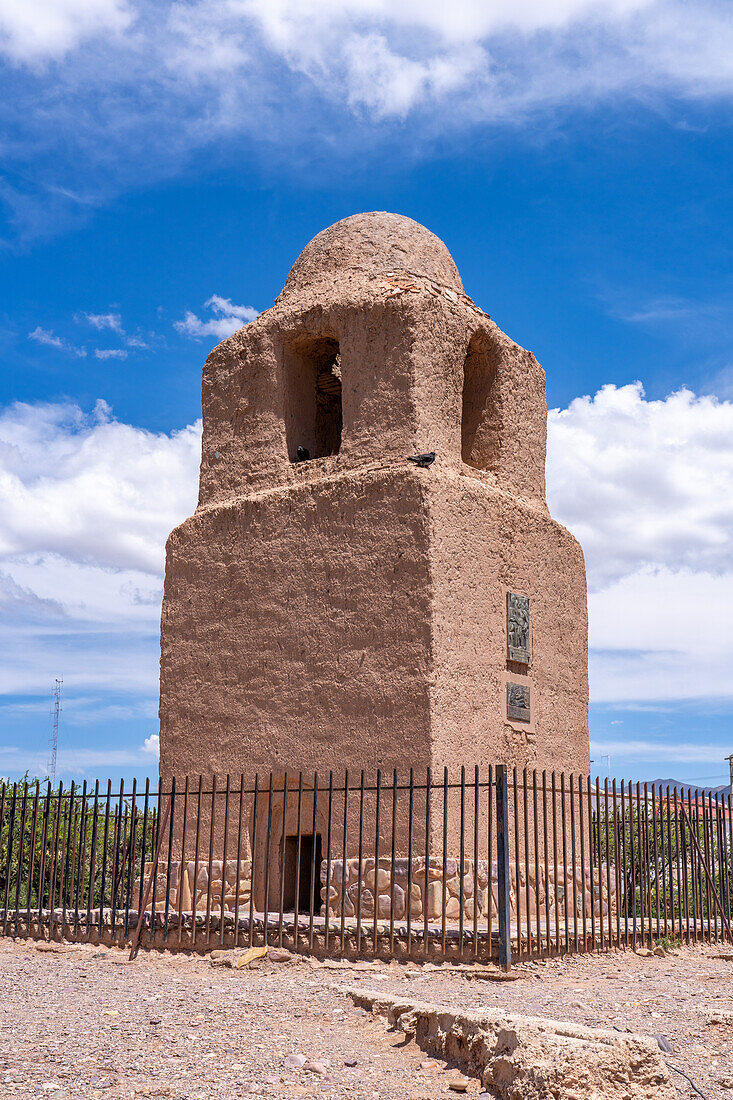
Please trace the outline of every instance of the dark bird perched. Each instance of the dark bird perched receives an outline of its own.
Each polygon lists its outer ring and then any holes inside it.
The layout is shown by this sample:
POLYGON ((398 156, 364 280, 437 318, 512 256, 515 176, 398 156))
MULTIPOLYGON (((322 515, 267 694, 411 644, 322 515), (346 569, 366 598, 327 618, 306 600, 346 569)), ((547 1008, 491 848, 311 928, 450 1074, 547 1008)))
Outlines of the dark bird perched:
POLYGON ((430 453, 425 453, 414 456, 408 456, 407 460, 414 463, 416 465, 421 468, 427 468, 433 463, 436 457, 436 452, 428 452, 430 453))
POLYGON ((302 446, 298 446, 296 453, 296 460, 300 462, 310 460, 310 453, 308 449, 302 446))

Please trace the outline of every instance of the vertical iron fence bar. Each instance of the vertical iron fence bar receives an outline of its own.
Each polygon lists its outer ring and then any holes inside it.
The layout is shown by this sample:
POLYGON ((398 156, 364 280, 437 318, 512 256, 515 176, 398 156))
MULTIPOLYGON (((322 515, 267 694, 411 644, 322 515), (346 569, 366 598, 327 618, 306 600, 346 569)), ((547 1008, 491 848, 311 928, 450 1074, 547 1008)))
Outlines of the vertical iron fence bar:
POLYGON ((487 852, 488 874, 487 905, 487 925, 489 960, 493 955, 493 935, 492 931, 493 917, 493 840, 494 790, 494 766, 489 764, 488 775, 487 827, 487 852))
POLYGON ((628 906, 628 868, 626 840, 625 782, 622 778, 620 786, 620 808, 619 823, 620 827, 619 844, 619 862, 623 879, 623 905, 624 927, 624 938, 625 946, 629 947, 628 906))
POLYGON ((446 954, 447 928, 446 923, 447 885, 447 858, 448 806, 448 769, 444 766, 443 787, 442 857, 441 900, 441 947, 442 957, 445 958, 446 954))
POLYGON ((603 880, 602 857, 601 830, 601 811, 600 780, 598 774, 596 777, 596 826, 597 848, 596 854, 598 883, 599 927, 600 950, 603 951, 605 946, 605 928, 603 916, 603 880))
POLYGON ((294 947, 297 952, 299 940, 299 921, 300 917, 299 906, 299 899, 301 868, 300 869, 301 859, 302 831, 301 824, 303 779, 302 772, 300 772, 298 783, 297 818, 296 861, 295 890, 294 897, 294 947))
MULTIPOLYGON (((667 853, 667 872, 669 884, 669 909, 670 931, 674 936, 675 926, 675 909, 674 870, 672 854, 672 817, 670 788, 668 784, 666 795, 665 813, 666 819, 667 853)), ((681 905, 680 908, 680 921, 679 930, 681 936, 681 905)), ((679 902, 679 879, 678 882, 677 880, 679 902)), ((667 933, 667 927, 665 923, 665 936, 667 933)))
POLYGON ((373 954, 377 956, 378 944, 379 873, 380 869, 380 811, 381 789, 381 769, 377 769, 376 778, 375 809, 374 867, 374 888, 373 892, 374 898, 373 925, 373 954))
POLYGON ((648 876, 647 836, 646 789, 644 793, 644 800, 642 812, 642 796, 641 783, 637 780, 636 787, 638 836, 639 848, 639 858, 638 862, 640 891, 640 914, 641 942, 643 946, 647 938, 648 928, 647 882, 648 876))
POLYGON ((545 919, 546 923, 545 936, 548 955, 553 953, 552 947, 550 913, 549 870, 548 814, 547 809, 547 772, 543 769, 542 776, 542 793, 543 827, 544 879, 545 903, 545 919))
POLYGON ((588 849, 589 861, 590 903, 591 931, 591 939, 592 951, 596 950, 595 894, 594 869, 594 844, 593 821, 592 788, 590 774, 586 778, 586 790, 588 802, 587 810, 588 814, 588 825, 590 832, 588 849))
POLYGON ((644 812, 643 816, 644 828, 644 873, 646 881, 645 885, 646 907, 647 922, 649 939, 651 944, 653 921, 652 885, 651 866, 651 855, 649 835, 650 822, 648 796, 648 783, 644 782, 644 812))
POLYGON ((251 842, 250 847, 251 860, 250 875, 250 896, 248 916, 248 945, 250 949, 253 945, 254 933, 254 899, 255 895, 256 871, 258 867, 257 850, 257 836, 259 789, 259 773, 255 773, 253 796, 251 842))
POLYGON ((613 943, 613 919, 611 899, 611 884, 612 880, 611 873, 610 840, 609 807, 609 789, 608 776, 604 781, 604 802, 605 824, 605 845, 606 867, 606 887, 608 918, 608 935, 609 949, 613 943))
MULTIPOLYGON (((5 810, 6 790, 6 783, 1 781, 0 786, 0 837, 1 839, 4 826, 5 818, 4 814, 5 810)), ((3 865, 6 882, 8 879, 8 870, 7 865, 3 865)))
POLYGON ((394 958, 395 906, 396 838, 397 806, 397 770, 393 769, 392 799, 392 820, 391 843, 390 896, 390 923, 389 928, 390 950, 390 956, 394 958))
MULTIPOLYGON (((708 939, 717 938, 717 913, 713 905, 709 882, 704 872, 701 876, 701 884, 704 883, 704 894, 708 939)), ((704 861, 707 866, 708 871, 712 873, 712 859, 710 850, 708 833, 709 823, 709 812, 708 801, 703 793, 701 801, 701 811, 698 810, 702 821, 703 842, 700 846, 702 850, 704 861)), ((697 811, 699 795, 696 790, 695 800, 697 811)))
POLYGON ((329 946, 329 925, 331 901, 331 871, 332 857, 331 853, 332 847, 332 819, 333 797, 333 771, 329 770, 329 783, 327 817, 327 845, 326 868, 326 899, 324 921, 324 941, 326 954, 328 954, 329 946))
MULTIPOLYGON (((35 855, 37 831, 37 822, 40 791, 40 780, 36 779, 36 788, 34 798, 32 816, 30 848, 28 880, 27 906, 26 927, 26 938, 30 937, 32 917, 31 912, 32 904, 33 875, 35 860, 35 855)), ((2 814, 0 811, 0 826, 2 822, 2 814)), ((37 898, 37 904, 40 911, 40 906, 37 898)))
MULTIPOLYGON (((689 857, 691 883, 693 899, 693 930, 695 943, 702 937, 702 926, 701 886, 699 882, 699 869, 696 862, 694 847, 690 836, 689 857), (698 894, 699 890, 700 905, 698 908, 698 894)), ((688 786, 687 806, 689 831, 696 829, 697 823, 693 815, 691 790, 688 786)), ((680 822, 684 833, 684 818, 680 822)), ((684 792, 683 792, 682 800, 684 804, 684 792)))
POLYGON ((130 830, 128 846, 128 854, 126 874, 127 880, 125 895, 125 915, 123 931, 123 936, 126 942, 129 932, 130 916, 134 878, 135 859, 137 839, 137 780, 133 777, 130 811, 130 830))
POLYGON ((725 837, 725 873, 727 880, 727 906, 726 915, 730 923, 733 915, 733 791, 730 791, 727 800, 722 800, 725 808, 725 816, 723 820, 723 826, 725 837))
POLYGON ((151 943, 154 943, 155 935, 157 888, 158 884, 159 852, 159 833, 162 826, 163 781, 159 778, 157 794, 157 804, 153 806, 151 817, 151 849, 150 854, 151 858, 152 892, 150 896, 150 927, 149 931, 151 943))
POLYGON ((358 956, 361 952, 361 937, 363 870, 363 842, 364 818, 365 774, 362 768, 360 780, 359 819, 358 844, 357 883, 356 916, 356 950, 358 956))
MULTIPOLYGON (((659 867, 661 874, 661 908, 662 934, 666 937, 668 930, 668 919, 667 902, 668 898, 667 885, 667 877, 669 869, 666 858, 667 852, 665 845, 666 825, 664 791, 660 785, 659 792, 659 799, 657 812, 659 836, 659 867)), ((659 895, 659 882, 656 889, 659 895)))
POLYGON ((621 863, 619 837, 619 822, 617 804, 616 777, 612 781, 612 805, 614 824, 614 843, 613 847, 614 857, 616 892, 616 946, 620 948, 621 942, 621 863))
POLYGON ((115 817, 114 847, 113 845, 114 859, 112 873, 111 910, 111 935, 114 942, 116 929, 117 897, 119 874, 119 851, 121 836, 123 828, 123 809, 124 781, 120 780, 119 804, 116 808, 115 817))
POLYGON ((517 928, 517 957, 520 962, 523 958, 521 924, 521 890, 520 857, 519 820, 518 804, 517 768, 515 764, 512 773, 512 790, 513 812, 514 840, 515 884, 515 904, 517 928))
POLYGON ((542 954, 543 942, 543 937, 541 933, 541 909, 540 884, 539 837, 538 802, 537 779, 537 771, 533 768, 533 823, 535 870, 535 903, 537 927, 536 932, 536 939, 538 955, 542 954))
POLYGON ((60 782, 57 794, 57 810, 54 824, 50 887, 49 896, 50 924, 49 939, 52 940, 55 923, 56 876, 57 878, 59 839, 62 835, 61 831, 63 786, 63 782, 60 782))
POLYGON ((652 787, 652 835, 651 856, 654 868, 654 905, 653 909, 655 926, 655 936, 660 937, 661 919, 659 888, 660 878, 658 824, 657 815, 657 800, 656 787, 652 787))
MULTIPOLYGON (((178 932, 178 945, 180 946, 182 942, 183 918, 183 891, 184 876, 187 878, 186 841, 188 822, 189 777, 187 773, 184 782, 184 796, 181 829, 181 856, 178 883, 177 910, 178 932)), ((133 791, 133 805, 134 803, 134 789, 133 791)))
POLYGON ((74 800, 75 796, 75 782, 72 781, 69 794, 69 808, 63 876, 61 887, 61 906, 62 910, 61 927, 61 939, 65 938, 68 881, 71 850, 72 822, 75 814, 74 800))
MULTIPOLYGON (((715 792, 715 821, 717 853, 719 891, 723 908, 727 917, 727 883, 726 868, 723 856, 724 851, 723 816, 723 799, 722 792, 715 792)), ((721 939, 724 939, 724 927, 721 927, 721 939)), ((721 915, 721 926, 724 923, 721 915)))
POLYGON ((569 935, 568 888, 567 863, 567 830, 565 774, 563 770, 560 775, 561 824, 562 832, 563 889, 563 906, 565 930, 565 950, 568 954, 570 950, 569 935))
POLYGON ((680 917, 680 933, 684 935, 686 943, 690 943, 689 893, 688 888, 685 836, 681 826, 680 806, 678 802, 678 792, 676 787, 673 788, 674 810, 675 845, 676 854, 678 890, 678 902, 680 917))
POLYGON ((195 836, 194 864, 192 894, 192 946, 195 947, 197 938, 197 929, 198 925, 197 912, 199 865, 200 833, 203 787, 203 777, 200 773, 198 785, 195 836))
POLYGON ((414 775, 412 767, 409 774, 408 824, 408 849, 407 872, 407 904, 406 919, 407 951, 408 959, 411 955, 412 943, 412 884, 413 838, 414 816, 414 775))
POLYGON ((465 864, 465 766, 461 766, 460 793, 460 852, 459 875, 459 947, 460 959, 464 958, 464 886, 465 864))
POLYGON ((99 780, 96 780, 94 789, 90 846, 90 854, 89 877, 87 892, 86 936, 88 941, 91 935, 92 919, 92 911, 94 907, 94 901, 96 866, 97 832, 99 805, 99 780))
MULTIPOLYGON (((43 816, 43 821, 41 833, 41 847, 39 861, 38 894, 38 935, 42 939, 44 935, 44 920, 43 916, 45 888, 45 876, 47 856, 48 831, 51 813, 51 783, 48 779, 43 816)), ((0 821, 3 813, 0 809, 0 821)))
POLYGON ((583 947, 583 951, 587 953, 588 947, 587 920, 586 911, 587 907, 586 902, 586 877, 585 854, 585 832, 583 806, 583 785, 582 776, 578 775, 578 798, 579 820, 581 877, 582 919, 583 947))
MULTIPOLYGON (((525 883, 525 897, 527 944, 527 956, 532 957, 533 943, 530 912, 531 908, 531 898, 529 844, 528 784, 528 774, 526 766, 523 768, 522 787, 524 845, 525 883)), ((489 877, 489 892, 491 887, 491 881, 489 877)))
POLYGON ((127 908, 126 904, 128 869, 132 837, 132 816, 131 807, 126 800, 124 807, 122 838, 122 854, 119 866, 118 878, 120 899, 119 904, 124 910, 125 915, 122 921, 123 933, 123 943, 127 921, 127 908))
POLYGON ((345 951, 346 905, 347 847, 348 819, 349 772, 345 770, 344 787, 343 826, 341 876, 341 920, 340 929, 341 951, 342 957, 345 951))
MULTIPOLYGON (((717 888, 722 910, 720 917, 720 939, 724 939, 725 885, 725 880, 722 862, 722 853, 720 827, 720 791, 711 793, 709 804, 710 820, 711 846, 713 855, 711 869, 714 885, 717 877, 717 888)), ((716 907, 716 924, 717 922, 717 905, 716 907)))
MULTIPOLYGON (((429 915, 430 893, 429 889, 430 877, 429 869, 430 861, 431 798, 431 769, 428 765, 426 772, 425 817, 425 870, 424 881, 423 914, 424 955, 427 960, 429 956, 429 915)), ((376 891, 375 893, 375 910, 376 908, 376 891)))
POLYGON ((23 795, 21 807, 21 819, 19 831, 16 880, 15 899, 15 918, 14 922, 15 936, 18 939, 20 912, 21 880, 22 876, 23 857, 25 842, 25 829, 27 812, 28 790, 29 785, 27 779, 23 780, 23 795))
MULTIPOLYGON (((167 945, 168 939, 172 866, 175 808, 176 810, 176 778, 174 774, 171 778, 171 787, 169 795, 170 801, 170 809, 168 817, 168 832, 166 870, 166 883, 163 928, 163 943, 167 945)), ((179 875, 179 891, 180 889, 180 873, 179 875)))
POLYGON ((257 851, 257 834, 259 790, 259 773, 255 773, 253 796, 251 842, 250 847, 251 860, 250 877, 250 897, 248 917, 248 945, 250 949, 253 945, 254 933, 254 902, 256 877, 255 872, 258 866, 257 851))
POLYGON ((8 828, 8 841, 6 853, 5 872, 4 910, 3 919, 3 935, 7 935, 9 901, 10 897, 10 883, 12 872, 12 857, 15 821, 15 813, 17 800, 18 784, 14 782, 11 800, 11 805, 8 828))
POLYGON ((556 774, 553 769, 551 776, 552 816, 554 893, 554 914, 555 936, 555 952, 560 955, 559 907, 558 890, 558 849, 557 826, 557 801, 556 774))
MULTIPOLYGON (((320 882, 320 865, 316 873, 316 863, 317 849, 316 840, 318 823, 317 806, 319 788, 318 783, 318 773, 314 771, 313 790, 312 831, 310 884, 309 907, 309 950, 313 953, 314 941, 315 892, 316 876, 317 872, 320 882)), ((375 881, 374 904, 375 918, 377 910, 376 871, 377 861, 375 868, 375 881)), ((376 931, 374 941, 374 950, 376 954, 376 931)), ((378 827, 378 807, 377 809, 377 829, 378 827)))
POLYGON ((719 856, 719 864, 722 876, 724 876, 725 884, 723 903, 726 915, 730 924, 730 870, 727 853, 728 854, 726 821, 727 817, 726 812, 726 800, 724 794, 720 791, 719 800, 720 841, 719 856))
POLYGON ((111 799, 111 779, 108 779, 105 809, 102 846, 102 863, 100 875, 100 894, 98 928, 98 934, 101 939, 103 933, 104 917, 105 888, 108 850, 109 818, 111 799))
POLYGON ((511 965, 510 892, 510 874, 508 796, 508 781, 506 765, 499 765, 496 769, 497 786, 496 791, 497 826, 497 843, 499 931, 499 966, 508 971, 511 965))
POLYGON ((227 848, 229 824, 229 814, 230 784, 231 782, 230 773, 227 773, 225 786, 224 827, 222 854, 220 920, 219 938, 220 947, 223 947, 225 935, 225 915, 226 893, 227 869, 227 848))
MULTIPOLYGON (((80 801, 78 814, 74 810, 71 868, 69 887, 69 907, 74 911, 74 935, 76 939, 79 919, 78 902, 78 882, 81 869, 82 821, 82 805, 80 801), (77 825, 78 827, 78 849, 79 859, 77 863, 77 825)), ((83 787, 85 794, 86 781, 84 781, 83 787)), ((77 800, 80 797, 77 792, 77 800)))
MULTIPOLYGON (((479 932, 478 910, 479 900, 479 818, 480 808, 479 765, 474 766, 474 816, 473 873, 473 953, 474 959, 478 956, 479 932)), ((515 794, 516 792, 516 773, 515 775, 515 794)))
POLYGON ((212 777, 211 804, 209 838, 207 873, 207 892, 206 899, 205 936, 206 948, 210 947, 211 939, 211 914, 213 867, 214 837, 216 810, 217 780, 217 774, 213 772, 212 777))
POLYGON ((282 948, 284 909, 285 867, 286 833, 287 815, 288 783, 288 775, 285 771, 283 782, 282 796, 283 800, 283 817, 281 835, 281 842, 279 866, 280 872, 279 908, 278 911, 278 946, 282 948))
POLYGON ((75 937, 78 936, 78 931, 80 918, 79 914, 80 898, 83 906, 85 881, 87 865, 87 850, 88 828, 87 820, 88 808, 88 796, 87 783, 85 779, 83 786, 81 820, 81 834, 82 840, 80 844, 81 851, 75 898, 75 937))
MULTIPOLYGON (((240 897, 241 865, 241 853, 243 829, 244 773, 240 773, 239 786, 239 794, 235 878, 234 930, 233 947, 237 948, 239 944, 239 919, 240 897)), ((185 829, 184 827, 183 860, 185 866, 185 829)), ((252 891, 252 875, 250 867, 250 894, 252 891)), ((188 778, 186 778, 186 800, 188 792, 188 778)), ((184 817, 186 810, 186 801, 184 801, 184 817)), ((251 868, 253 863, 252 859, 251 868)))
MULTIPOLYGON (((632 905, 632 946, 635 951, 637 944, 637 911, 636 888, 638 872, 638 862, 636 856, 636 849, 634 833, 634 803, 633 786, 629 782, 629 819, 630 823, 629 830, 631 861, 632 905)), ((640 823, 638 810, 637 808, 636 828, 637 836, 640 823)), ((638 796, 638 782, 637 784, 637 798, 638 796)))

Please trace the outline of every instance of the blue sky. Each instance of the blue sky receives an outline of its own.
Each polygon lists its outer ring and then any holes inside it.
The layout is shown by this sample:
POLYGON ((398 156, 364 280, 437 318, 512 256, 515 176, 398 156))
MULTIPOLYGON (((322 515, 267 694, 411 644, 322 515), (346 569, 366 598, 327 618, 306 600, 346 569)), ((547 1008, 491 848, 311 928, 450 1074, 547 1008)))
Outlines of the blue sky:
POLYGON ((163 545, 168 530, 195 506, 201 365, 210 347, 273 301, 301 247, 325 225, 360 210, 389 209, 420 220, 446 241, 475 300, 546 367, 549 407, 548 495, 553 512, 582 539, 590 574, 592 747, 600 771, 642 778, 725 779, 724 755, 733 750, 733 362, 731 358, 731 114, 733 31, 724 3, 683 4, 677 0, 464 0, 452 6, 421 2, 278 0, 147 4, 133 0, 54 0, 54 4, 0 7, 2 173, 0 177, 0 615, 0 772, 45 769, 54 677, 65 678, 60 747, 63 775, 102 776, 154 772, 158 622, 163 545))

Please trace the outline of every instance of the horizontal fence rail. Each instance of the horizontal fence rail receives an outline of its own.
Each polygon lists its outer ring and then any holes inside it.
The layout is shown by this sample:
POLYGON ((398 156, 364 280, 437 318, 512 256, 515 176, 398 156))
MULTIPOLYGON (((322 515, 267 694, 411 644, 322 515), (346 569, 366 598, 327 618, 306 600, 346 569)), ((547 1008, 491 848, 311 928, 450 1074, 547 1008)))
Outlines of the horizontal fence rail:
POLYGON ((0 930, 4 935, 205 950, 218 947, 274 946, 329 955, 496 960, 502 965, 538 956, 731 938, 733 860, 731 796, 650 789, 647 784, 601 781, 571 774, 510 769, 500 765, 421 774, 271 774, 247 784, 243 776, 176 778, 156 789, 107 785, 56 787, 36 781, 0 785, 0 930))

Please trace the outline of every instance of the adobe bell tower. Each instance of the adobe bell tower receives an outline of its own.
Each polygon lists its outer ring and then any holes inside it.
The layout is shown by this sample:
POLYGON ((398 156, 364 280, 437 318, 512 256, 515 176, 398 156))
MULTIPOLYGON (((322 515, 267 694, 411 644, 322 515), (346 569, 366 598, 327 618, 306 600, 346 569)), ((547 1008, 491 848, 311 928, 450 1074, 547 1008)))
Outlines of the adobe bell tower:
POLYGON ((450 253, 437 237, 410 219, 382 212, 349 217, 318 234, 299 255, 274 306, 213 349, 203 373, 203 444, 198 507, 168 541, 162 624, 160 768, 163 775, 351 770, 497 763, 589 773, 586 586, 582 552, 575 539, 549 516, 544 494, 546 415, 544 373, 532 354, 515 344, 467 297, 450 253))

